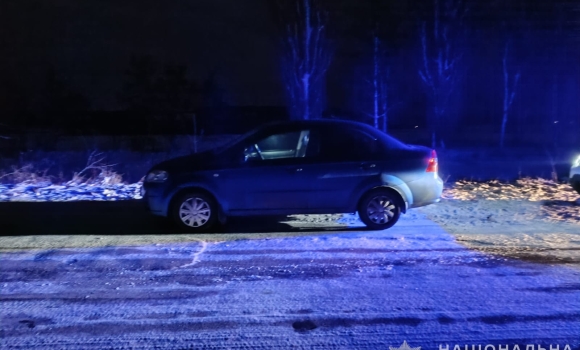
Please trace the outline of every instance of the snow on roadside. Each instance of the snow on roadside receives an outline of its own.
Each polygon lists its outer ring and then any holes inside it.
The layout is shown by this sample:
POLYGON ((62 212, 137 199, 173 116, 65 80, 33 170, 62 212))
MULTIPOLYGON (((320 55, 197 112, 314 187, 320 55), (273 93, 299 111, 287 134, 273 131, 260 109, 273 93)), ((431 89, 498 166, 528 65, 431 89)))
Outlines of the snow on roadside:
MULTIPOLYGON (((458 242, 470 248, 496 254, 554 263, 565 263, 580 264, 580 196, 567 184, 541 179, 524 178, 513 182, 489 181, 483 182, 460 180, 446 186, 440 203, 410 210, 397 225, 404 225, 415 220, 414 212, 423 214, 443 227, 455 236, 458 242)), ((58 185, 47 182, 32 183, 26 182, 14 185, 0 184, 0 201, 75 201, 86 200, 109 201, 132 199, 140 199, 141 183, 125 184, 90 183, 77 183, 71 182, 58 185)), ((335 214, 333 215, 294 215, 288 218, 291 225, 315 227, 335 226, 363 227, 356 214, 335 214)))
POLYGON ((13 185, 0 184, 0 201, 96 201, 136 199, 140 199, 141 183, 125 184, 108 184, 104 182, 98 183, 78 183, 72 181, 58 185, 47 182, 41 182, 35 183, 29 182, 25 182, 13 185))
POLYGON ((567 184, 557 183, 549 180, 524 178, 512 183, 496 181, 479 182, 471 181, 457 181, 444 190, 443 198, 440 203, 418 209, 455 236, 458 242, 470 248, 491 253, 550 263, 563 263, 580 264, 580 196, 567 184))

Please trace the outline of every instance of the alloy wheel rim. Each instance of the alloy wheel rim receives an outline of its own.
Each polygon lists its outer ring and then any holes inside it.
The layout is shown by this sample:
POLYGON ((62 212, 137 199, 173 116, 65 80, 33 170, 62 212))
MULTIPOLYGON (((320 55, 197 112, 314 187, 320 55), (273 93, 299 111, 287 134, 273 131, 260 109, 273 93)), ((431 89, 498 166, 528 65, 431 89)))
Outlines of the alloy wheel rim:
POLYGON ((179 209, 179 217, 182 222, 186 225, 192 227, 200 227, 207 223, 211 215, 211 211, 209 203, 201 198, 198 197, 194 198, 189 198, 182 202, 179 209))
POLYGON ((367 215, 371 221, 375 224, 385 224, 389 222, 395 215, 395 211, 396 207, 392 200, 386 196, 376 196, 370 200, 367 206, 367 215))

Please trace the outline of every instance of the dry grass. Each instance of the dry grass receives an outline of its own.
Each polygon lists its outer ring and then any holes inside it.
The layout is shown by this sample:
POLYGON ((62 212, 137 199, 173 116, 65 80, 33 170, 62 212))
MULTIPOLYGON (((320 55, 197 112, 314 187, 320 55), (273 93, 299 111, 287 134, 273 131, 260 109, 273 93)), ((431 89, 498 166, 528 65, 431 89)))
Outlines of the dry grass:
POLYGON ((53 183, 55 180, 55 176, 49 175, 47 174, 49 169, 46 168, 43 170, 36 169, 33 164, 27 164, 21 167, 15 166, 11 166, 11 169, 8 171, 0 171, 0 183, 8 183, 12 184, 27 183, 37 183, 46 182, 53 183))
POLYGON ((54 170, 54 161, 43 158, 36 161, 20 159, 17 161, 18 165, 11 165, 9 170, 0 171, 0 183, 9 184, 77 184, 89 184, 112 185, 124 183, 122 175, 115 172, 114 167, 117 164, 110 164, 106 162, 106 156, 96 151, 92 151, 89 155, 86 164, 80 171, 74 172, 69 176, 65 176, 65 172, 60 168, 54 170))
POLYGON ((94 184, 109 185, 122 184, 123 182, 122 176, 113 171, 113 167, 117 164, 109 164, 105 162, 106 157, 101 153, 94 151, 92 151, 88 158, 86 165, 82 170, 73 174, 73 179, 68 183, 83 184, 94 184))
POLYGON ((512 183, 497 181, 478 182, 462 180, 454 183, 444 190, 443 199, 450 201, 450 205, 455 201, 510 201, 533 202, 537 204, 532 207, 538 208, 532 212, 528 212, 523 219, 537 219, 550 222, 562 222, 580 224, 580 195, 572 189, 569 184, 543 179, 522 178, 512 183))
POLYGON ((481 182, 475 181, 461 180, 451 184, 444 190, 443 199, 468 200, 516 200, 539 201, 573 201, 579 196, 568 183, 562 183, 551 180, 541 179, 523 178, 512 182, 504 182, 496 180, 481 182))

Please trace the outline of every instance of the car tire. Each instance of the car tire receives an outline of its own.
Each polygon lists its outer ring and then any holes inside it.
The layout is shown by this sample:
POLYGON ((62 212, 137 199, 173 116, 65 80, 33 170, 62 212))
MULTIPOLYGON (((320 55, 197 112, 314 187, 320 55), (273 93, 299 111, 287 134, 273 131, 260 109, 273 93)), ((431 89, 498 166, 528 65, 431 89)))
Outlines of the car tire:
POLYGON ((189 192, 180 195, 174 199, 171 211, 171 216, 175 224, 181 229, 191 232, 208 232, 215 227, 218 217, 218 207, 216 201, 210 196, 206 194, 197 192, 189 192))
POLYGON ((382 189, 376 189, 369 192, 362 197, 359 203, 358 210, 359 216, 361 220, 369 229, 376 230, 383 230, 392 227, 398 220, 401 214, 401 201, 392 190, 382 189))

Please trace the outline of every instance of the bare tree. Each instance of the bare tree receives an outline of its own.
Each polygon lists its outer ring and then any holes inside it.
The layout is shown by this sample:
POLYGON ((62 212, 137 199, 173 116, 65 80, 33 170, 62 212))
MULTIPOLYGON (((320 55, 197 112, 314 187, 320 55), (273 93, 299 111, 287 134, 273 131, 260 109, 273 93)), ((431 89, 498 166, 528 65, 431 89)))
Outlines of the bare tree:
POLYGON ((422 67, 419 71, 420 78, 428 88, 430 114, 428 118, 429 129, 431 134, 432 146, 435 147, 438 140, 444 146, 442 138, 443 125, 444 119, 448 113, 449 101, 457 86, 462 73, 458 67, 462 57, 461 48, 458 44, 465 31, 463 20, 467 11, 463 0, 433 0, 433 20, 428 27, 427 21, 422 23, 421 32, 422 67))
POLYGON ((372 56, 370 68, 362 71, 362 75, 368 77, 364 81, 370 89, 366 88, 359 92, 353 91, 358 101, 366 101, 362 107, 362 113, 366 116, 371 119, 374 127, 387 133, 388 125, 389 113, 392 108, 389 97, 389 86, 390 68, 386 51, 383 47, 383 43, 376 29, 372 36, 372 56), (368 94, 370 98, 367 98, 368 94))
POLYGON ((295 0, 293 1, 278 1, 279 10, 283 17, 284 24, 284 51, 282 61, 282 75, 286 89, 290 116, 294 119, 311 119, 320 118, 324 108, 325 90, 325 76, 331 61, 331 52, 326 35, 326 26, 328 15, 317 4, 314 0, 295 0))
POLYGON ((349 108, 357 117, 386 132, 389 124, 389 114, 392 108, 391 97, 392 93, 391 88, 393 84, 390 74, 394 59, 402 46, 400 35, 403 31, 403 23, 400 19, 405 18, 405 14, 410 12, 405 8, 406 0, 394 1, 381 0, 383 1, 355 2, 343 3, 340 11, 333 12, 333 17, 341 26, 342 32, 340 36, 350 38, 348 50, 339 46, 338 50, 348 52, 345 56, 356 59, 349 62, 354 68, 351 82, 343 85, 349 90, 350 102, 349 108))
POLYGON ((386 132, 387 126, 387 110, 388 106, 387 85, 387 76, 388 72, 384 71, 386 67, 382 58, 381 42, 377 33, 374 33, 373 38, 373 77, 372 81, 373 91, 373 112, 371 116, 373 119, 373 124, 375 128, 379 129, 379 120, 383 118, 383 131, 386 132))
MULTIPOLYGON (((527 71, 526 66, 530 63, 529 56, 537 48, 542 46, 540 37, 533 41, 534 8, 524 0, 499 0, 490 4, 490 7, 502 14, 503 19, 500 26, 497 26, 497 37, 501 39, 498 44, 501 54, 503 87, 502 110, 502 116, 500 128, 499 143, 500 148, 503 148, 505 144, 506 134, 510 120, 513 102, 518 93, 518 86, 519 82, 522 78, 522 72, 527 71)), ((522 128, 527 121, 519 120, 518 127, 522 128)))
POLYGON ((504 84, 503 105, 503 110, 500 137, 500 147, 503 148, 505 141, 505 134, 510 108, 513 102, 516 92, 521 73, 520 68, 510 70, 508 61, 510 56, 509 51, 512 42, 509 39, 506 43, 502 59, 503 77, 504 84))

